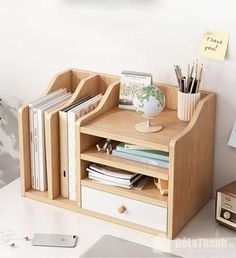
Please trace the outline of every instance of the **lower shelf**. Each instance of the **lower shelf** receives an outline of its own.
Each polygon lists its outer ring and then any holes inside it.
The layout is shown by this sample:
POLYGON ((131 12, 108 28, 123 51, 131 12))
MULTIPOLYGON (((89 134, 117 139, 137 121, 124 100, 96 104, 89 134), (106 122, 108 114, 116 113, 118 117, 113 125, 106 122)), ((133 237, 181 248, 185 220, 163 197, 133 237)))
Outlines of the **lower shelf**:
POLYGON ((81 185, 84 186, 107 192, 137 200, 167 208, 167 201, 168 197, 166 196, 162 196, 158 190, 157 189, 152 180, 150 180, 143 190, 127 189, 119 187, 107 185, 93 181, 93 180, 86 178, 81 180, 81 185))
POLYGON ((60 196, 55 199, 52 199, 48 198, 48 193, 47 191, 43 192, 32 189, 25 193, 25 196, 31 199, 32 199, 44 202, 64 208, 73 210, 77 210, 79 208, 76 203, 75 201, 72 201, 66 198, 60 196))

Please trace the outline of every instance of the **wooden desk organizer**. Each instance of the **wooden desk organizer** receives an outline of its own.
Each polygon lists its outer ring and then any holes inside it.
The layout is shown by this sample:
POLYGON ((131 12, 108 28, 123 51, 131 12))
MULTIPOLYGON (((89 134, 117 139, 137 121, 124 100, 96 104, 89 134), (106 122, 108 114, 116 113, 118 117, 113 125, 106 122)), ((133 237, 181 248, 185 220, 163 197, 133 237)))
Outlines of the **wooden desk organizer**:
POLYGON ((166 236, 172 239, 209 200, 212 196, 212 180, 215 113, 215 93, 201 92, 201 99, 190 122, 184 122, 177 119, 177 88, 169 85, 155 84, 165 93, 166 101, 166 108, 156 119, 165 128, 160 132, 149 134, 140 133, 135 130, 134 125, 144 119, 135 112, 118 108, 119 90, 119 77, 91 72, 72 69, 56 75, 50 83, 44 95, 60 87, 65 87, 74 94, 65 106, 89 94, 103 93, 104 97, 96 109, 81 118, 76 122, 77 134, 76 144, 77 174, 77 201, 74 202, 60 196, 59 141, 58 110, 54 111, 47 116, 45 125, 48 132, 48 138, 46 139, 47 159, 48 191, 42 192, 31 189, 29 130, 29 123, 28 106, 22 107, 19 111, 19 133, 20 163, 22 187, 22 195, 37 200, 68 209, 93 216, 126 226, 157 235, 166 236), (97 183, 88 179, 86 169, 88 165, 93 162, 143 174, 156 178, 168 180, 169 192, 168 196, 161 196, 151 180, 143 191, 129 190, 97 183), (116 141, 145 146, 155 149, 169 152, 170 160, 169 170, 120 158, 95 151, 95 145, 105 138, 109 138, 116 141), (98 206, 99 201, 103 202, 98 206))

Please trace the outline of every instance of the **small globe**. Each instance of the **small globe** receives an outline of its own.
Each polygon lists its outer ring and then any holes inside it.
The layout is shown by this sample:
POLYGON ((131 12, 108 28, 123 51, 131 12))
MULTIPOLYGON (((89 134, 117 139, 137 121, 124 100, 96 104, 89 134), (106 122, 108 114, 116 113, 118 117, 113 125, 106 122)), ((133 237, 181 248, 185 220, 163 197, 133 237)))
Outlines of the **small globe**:
POLYGON ((133 104, 137 112, 144 117, 144 118, 149 119, 153 118, 163 111, 165 104, 165 98, 164 94, 159 88, 152 86, 148 86, 140 88, 135 92, 133 99, 133 104))

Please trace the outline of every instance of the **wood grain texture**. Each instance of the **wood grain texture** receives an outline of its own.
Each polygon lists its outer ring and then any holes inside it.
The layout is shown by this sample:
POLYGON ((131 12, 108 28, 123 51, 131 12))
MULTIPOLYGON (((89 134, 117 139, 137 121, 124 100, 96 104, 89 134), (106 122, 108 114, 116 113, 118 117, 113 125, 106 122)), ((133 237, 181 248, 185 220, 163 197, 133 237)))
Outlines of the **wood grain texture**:
POLYGON ((60 88, 66 88, 68 92, 72 92, 73 93, 76 89, 81 80, 92 75, 95 75, 96 73, 88 71, 76 69, 67 69, 63 71, 54 75, 49 84, 46 90, 44 91, 43 96, 48 94, 51 92, 56 90, 60 88))
POLYGON ((170 160, 169 183, 168 208, 168 234, 169 238, 173 238, 188 222, 209 200, 212 196, 213 168, 214 126, 215 128, 215 104, 216 98, 214 94, 210 94, 199 102, 198 106, 187 128, 170 141, 170 160))
POLYGON ((20 168, 21 180, 22 188, 21 186, 22 194, 23 195, 25 195, 25 192, 29 190, 31 187, 31 182, 30 153, 30 148, 29 127, 29 107, 27 106, 23 106, 25 107, 20 108, 18 112, 18 120, 19 140, 19 150, 20 156, 19 154, 20 162, 20 168))
POLYGON ((169 144, 172 138, 179 134, 181 132, 187 127, 188 123, 178 120, 177 116, 177 112, 174 110, 166 109, 161 113, 154 119, 154 123, 163 124, 163 130, 159 132, 155 133, 142 133, 135 130, 135 124, 146 120, 134 111, 129 110, 119 109, 117 106, 104 113, 100 116, 94 119, 89 123, 81 127, 81 132, 118 141, 127 143, 134 144, 168 152, 169 150, 169 144))

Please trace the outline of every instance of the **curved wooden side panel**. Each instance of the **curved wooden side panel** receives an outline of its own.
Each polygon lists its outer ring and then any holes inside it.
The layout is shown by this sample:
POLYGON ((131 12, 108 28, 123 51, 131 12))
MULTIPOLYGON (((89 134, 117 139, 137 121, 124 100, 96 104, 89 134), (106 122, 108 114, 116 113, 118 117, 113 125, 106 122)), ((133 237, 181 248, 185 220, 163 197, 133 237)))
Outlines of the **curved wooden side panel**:
POLYGON ((89 136, 91 135, 81 134, 80 131, 80 127, 95 118, 114 107, 118 105, 119 99, 119 88, 120 82, 116 81, 109 86, 102 100, 97 107, 97 108, 92 111, 78 120, 76 123, 76 153, 77 175, 77 204, 80 208, 81 206, 81 180, 84 175, 80 175, 86 170, 86 167, 87 163, 82 162, 80 156, 82 152, 91 146, 95 145, 99 140, 97 137, 89 136))
POLYGON ((97 108, 92 111, 84 116, 76 122, 77 127, 80 127, 84 125, 93 119, 107 111, 114 107, 118 105, 119 101, 119 90, 120 82, 118 81, 113 83, 108 87, 108 88, 102 100, 97 107, 97 108))
POLYGON ((174 238, 177 234, 188 222, 209 200, 212 196, 212 183, 214 140, 215 114, 215 106, 216 98, 215 94, 209 94, 200 101, 194 114, 188 126, 185 130, 175 137, 170 144, 170 158, 169 181, 168 210, 168 238, 174 238))
POLYGON ((25 195, 25 192, 31 189, 31 182, 30 161, 30 148, 29 127, 29 117, 28 112, 29 114, 29 107, 27 106, 23 106, 25 107, 21 107, 18 111, 18 123, 19 139, 20 167, 21 180, 22 188, 21 186, 22 195, 25 195))
POLYGON ((54 91, 62 87, 67 89, 67 91, 71 91, 72 74, 72 70, 71 69, 67 69, 63 71, 54 75, 45 91, 44 91, 43 95, 46 95, 53 91, 54 91))
POLYGON ((53 91, 54 91, 60 88, 66 88, 68 92, 72 92, 73 93, 76 91, 77 87, 81 81, 82 80, 92 75, 96 75, 96 73, 88 71, 77 69, 68 69, 54 75, 49 84, 43 95, 46 95, 53 91))

